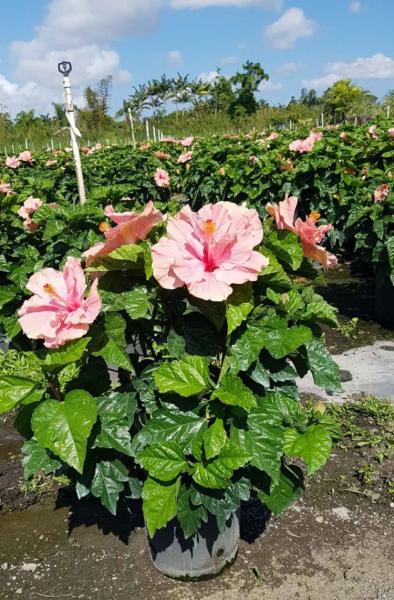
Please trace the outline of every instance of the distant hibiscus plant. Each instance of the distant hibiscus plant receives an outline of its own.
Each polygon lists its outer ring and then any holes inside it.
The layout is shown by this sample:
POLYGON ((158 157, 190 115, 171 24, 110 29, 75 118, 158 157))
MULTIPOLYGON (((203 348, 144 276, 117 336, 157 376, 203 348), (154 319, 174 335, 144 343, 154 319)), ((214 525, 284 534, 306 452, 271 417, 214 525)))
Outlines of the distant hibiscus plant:
MULTIPOLYGON (((320 262, 326 268, 335 265, 337 259, 320 245, 331 225, 316 225, 321 215, 313 214, 304 221, 295 218, 297 199, 289 198, 268 208, 269 216, 263 223, 256 210, 228 202, 204 205, 197 213, 186 205, 176 214, 164 215, 150 203, 140 212, 116 212, 112 205, 105 209, 100 229, 106 238, 78 257, 68 256, 61 270, 46 268, 31 275, 26 287, 31 294, 18 310, 19 324, 25 335, 18 358, 0 378, 0 411, 17 410, 16 424, 27 438, 22 450, 25 476, 28 480, 40 471, 66 474, 80 499, 91 494, 99 499, 115 515, 118 503, 142 497, 145 522, 150 536, 177 517, 186 538, 193 536, 211 513, 222 532, 230 516, 253 493, 277 516, 299 496, 303 488, 303 471, 299 466, 302 459, 310 476, 326 462, 337 430, 321 404, 306 412, 298 400, 297 379, 310 371, 316 384, 332 391, 340 387, 338 369, 326 349, 320 324, 336 325, 335 311, 306 283, 319 272, 308 259, 320 262)), ((34 207, 31 200, 21 216, 27 220, 34 207)))

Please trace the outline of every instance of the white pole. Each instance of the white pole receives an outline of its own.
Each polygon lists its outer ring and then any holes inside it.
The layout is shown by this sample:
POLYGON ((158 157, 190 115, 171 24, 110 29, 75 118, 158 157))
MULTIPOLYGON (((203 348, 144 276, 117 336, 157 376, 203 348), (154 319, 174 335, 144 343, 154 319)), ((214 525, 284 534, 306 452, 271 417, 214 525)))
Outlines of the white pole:
POLYGON ((63 80, 64 89, 66 105, 66 115, 70 125, 70 131, 72 147, 75 165, 79 193, 80 203, 84 204, 86 200, 86 196, 81 162, 79 149, 77 139, 78 129, 76 128, 74 108, 72 99, 71 86, 68 76, 65 76, 63 80))
POLYGON ((322 111, 321 116, 321 126, 324 127, 324 115, 322 111))
POLYGON ((54 145, 53 138, 51 138, 51 148, 52 152, 54 149, 54 145))
POLYGON ((132 143, 134 148, 136 147, 136 143, 134 127, 134 122, 133 117, 131 113, 131 109, 129 108, 127 109, 128 117, 129 121, 131 130, 132 143))
POLYGON ((145 119, 146 131, 146 136, 148 141, 150 141, 149 127, 149 123, 147 118, 145 119))
POLYGON ((156 129, 154 125, 153 128, 153 137, 155 143, 157 140, 156 129))
POLYGON ((28 147, 28 142, 26 136, 25 138, 25 148, 27 151, 28 147))
POLYGON ((387 105, 387 118, 391 117, 390 116, 390 105, 387 105))

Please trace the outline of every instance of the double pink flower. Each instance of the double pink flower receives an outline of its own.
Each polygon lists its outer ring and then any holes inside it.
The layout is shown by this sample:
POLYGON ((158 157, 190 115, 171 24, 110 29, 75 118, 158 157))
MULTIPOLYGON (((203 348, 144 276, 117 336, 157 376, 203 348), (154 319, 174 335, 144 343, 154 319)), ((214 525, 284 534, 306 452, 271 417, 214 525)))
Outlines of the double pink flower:
POLYGON ((100 256, 105 256, 119 247, 126 244, 133 244, 140 240, 144 240, 155 224, 162 220, 162 213, 154 207, 153 203, 150 201, 141 213, 132 211, 121 213, 116 213, 111 205, 107 206, 104 211, 105 215, 111 219, 117 226, 111 228, 108 224, 108 228, 104 233, 107 241, 98 243, 83 253, 87 266, 93 263, 96 258, 100 256))
POLYGON ((194 141, 194 137, 193 136, 189 136, 182 139, 181 142, 180 142, 183 147, 188 147, 192 145, 194 141))
POLYGON ((298 201, 297 197, 288 197, 277 204, 267 204, 266 209, 269 215, 274 217, 277 225, 278 229, 291 231, 298 235, 302 244, 304 255, 306 257, 319 262, 326 268, 335 267, 338 261, 336 256, 329 252, 323 247, 319 245, 323 240, 327 233, 333 229, 332 224, 316 226, 316 221, 319 216, 318 214, 314 215, 315 218, 308 217, 304 222, 299 218, 295 219, 295 213, 298 201))
POLYGON ((31 216, 37 209, 41 207, 43 203, 40 199, 29 196, 25 201, 23 205, 18 209, 18 214, 23 220, 24 218, 23 224, 28 231, 32 232, 36 231, 38 225, 31 220, 31 216))
POLYGON ((377 187, 374 192, 374 201, 375 203, 379 203, 383 202, 389 193, 389 186, 386 182, 377 187))
POLYGON ((193 153, 192 151, 187 151, 179 156, 177 160, 177 163, 179 163, 183 164, 191 160, 193 153))
POLYGON ((190 294, 201 299, 215 301, 224 301, 232 292, 231 284, 240 284, 250 281, 256 281, 261 270, 268 265, 268 258, 252 249, 262 241, 263 235, 262 225, 256 210, 243 207, 229 202, 223 201, 216 204, 208 204, 195 213, 187 205, 174 217, 169 219, 167 227, 167 237, 163 237, 152 247, 153 271, 155 277, 163 288, 171 289, 186 286, 190 294))
POLYGON ((15 194, 11 187, 11 184, 7 183, 0 183, 0 193, 2 193, 6 195, 7 196, 15 194))
POLYGON ((94 281, 87 296, 85 294, 87 288, 84 273, 79 259, 69 256, 62 271, 58 271, 51 268, 45 268, 31 276, 26 286, 33 296, 24 302, 18 313, 20 325, 25 334, 32 339, 43 339, 46 348, 56 348, 72 340, 82 337, 87 333, 89 326, 97 317, 101 308, 101 301, 97 290, 98 280, 94 281))
POLYGON ((289 144, 289 149, 301 153, 308 152, 312 150, 316 142, 322 139, 323 135, 321 132, 317 132, 311 131, 310 135, 304 139, 298 139, 289 144))
POLYGON ((170 184, 170 180, 168 172, 166 170, 159 168, 157 168, 155 172, 154 177, 155 182, 158 187, 168 188, 170 184))

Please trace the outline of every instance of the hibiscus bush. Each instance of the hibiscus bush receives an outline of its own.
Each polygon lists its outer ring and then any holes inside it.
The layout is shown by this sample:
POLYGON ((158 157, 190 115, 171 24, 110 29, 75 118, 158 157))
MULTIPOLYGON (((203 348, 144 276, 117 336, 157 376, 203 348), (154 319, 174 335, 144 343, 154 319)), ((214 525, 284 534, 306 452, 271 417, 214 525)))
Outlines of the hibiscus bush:
POLYGON ((0 357, 0 412, 16 410, 16 426, 27 439, 23 447, 23 464, 27 480, 39 471, 66 474, 80 498, 93 494, 115 515, 118 503, 142 497, 144 517, 150 536, 176 516, 187 538, 195 533, 211 512, 222 531, 232 512, 253 493, 277 515, 302 493, 304 474, 312 475, 329 458, 333 436, 338 435, 337 427, 318 404, 313 411, 304 411, 299 399, 296 380, 310 371, 317 384, 332 391, 340 387, 338 370, 325 347, 321 324, 336 325, 336 312, 305 282, 320 275, 308 256, 329 267, 335 259, 320 244, 329 227, 317 224, 318 217, 294 221, 294 200, 290 198, 270 209, 275 219, 267 218, 263 224, 256 210, 228 202, 205 205, 195 213, 188 205, 173 214, 163 214, 151 202, 140 212, 118 212, 110 205, 102 216, 112 220, 101 228, 105 235, 80 257, 67 255, 62 268, 39 267, 26 284, 29 296, 18 309, 19 343, 18 361, 13 350, 0 357))

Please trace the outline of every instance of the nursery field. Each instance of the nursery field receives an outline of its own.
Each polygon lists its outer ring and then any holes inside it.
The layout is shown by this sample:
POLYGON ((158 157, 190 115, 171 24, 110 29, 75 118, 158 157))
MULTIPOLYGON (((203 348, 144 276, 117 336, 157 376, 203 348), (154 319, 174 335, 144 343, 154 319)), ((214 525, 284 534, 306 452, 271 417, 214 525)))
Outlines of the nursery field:
POLYGON ((394 347, 394 126, 384 118, 365 125, 181 139, 121 147, 82 147, 82 164, 88 201, 80 205, 71 150, 0 156, 0 583, 3 597, 148 598, 197 598, 201 600, 283 598, 390 600, 394 593, 390 564, 394 498, 394 380, 391 366, 394 347), (176 582, 155 571, 149 559, 147 533, 154 562, 167 548, 160 536, 177 520, 184 552, 214 521, 219 539, 225 538, 240 516, 241 540, 236 561, 237 547, 216 553, 216 570, 227 566, 218 579, 197 582, 176 582), (77 585, 74 574, 80 570, 84 575, 77 585))

